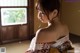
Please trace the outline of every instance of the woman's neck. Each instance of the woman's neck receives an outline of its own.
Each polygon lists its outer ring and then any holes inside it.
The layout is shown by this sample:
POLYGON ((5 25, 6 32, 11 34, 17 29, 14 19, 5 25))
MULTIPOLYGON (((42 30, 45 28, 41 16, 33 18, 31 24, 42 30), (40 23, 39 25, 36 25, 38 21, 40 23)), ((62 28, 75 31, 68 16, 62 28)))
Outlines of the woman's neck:
POLYGON ((52 22, 48 22, 48 26, 54 25, 58 25, 61 24, 61 23, 58 17, 57 17, 52 20, 50 21, 52 22))

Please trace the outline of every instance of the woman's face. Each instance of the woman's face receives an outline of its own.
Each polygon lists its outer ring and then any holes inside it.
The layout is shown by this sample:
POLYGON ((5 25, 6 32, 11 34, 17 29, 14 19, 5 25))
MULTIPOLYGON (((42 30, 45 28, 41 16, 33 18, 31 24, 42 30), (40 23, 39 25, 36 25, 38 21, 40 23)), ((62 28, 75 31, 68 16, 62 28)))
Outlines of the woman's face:
POLYGON ((38 4, 36 6, 38 13, 37 17, 38 17, 39 20, 43 23, 48 23, 49 20, 48 19, 47 15, 43 12, 38 4))

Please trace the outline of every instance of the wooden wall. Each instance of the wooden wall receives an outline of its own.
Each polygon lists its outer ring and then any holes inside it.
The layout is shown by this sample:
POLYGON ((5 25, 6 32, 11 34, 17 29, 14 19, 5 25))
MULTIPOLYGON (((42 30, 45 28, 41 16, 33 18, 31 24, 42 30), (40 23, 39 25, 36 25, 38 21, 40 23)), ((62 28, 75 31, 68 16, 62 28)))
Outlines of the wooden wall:
POLYGON ((16 41, 29 40, 32 36, 34 33, 34 0, 30 0, 27 2, 29 2, 28 6, 29 4, 28 9, 28 11, 27 24, 20 25, 16 25, 6 26, 1 26, 1 17, 0 20, 0 44, 12 42, 16 41))
POLYGON ((62 21, 64 21, 68 26, 70 30, 70 33, 75 34, 80 36, 80 0, 75 0, 71 1, 65 0, 67 1, 63 0, 62 0, 62 4, 61 13, 61 17, 62 21))
POLYGON ((0 35, 1 43, 5 43, 15 41, 27 39, 29 38, 27 38, 29 34, 28 33, 28 26, 26 25, 17 25, 15 26, 1 26, 0 29, 1 27, 0 31, 0 35))

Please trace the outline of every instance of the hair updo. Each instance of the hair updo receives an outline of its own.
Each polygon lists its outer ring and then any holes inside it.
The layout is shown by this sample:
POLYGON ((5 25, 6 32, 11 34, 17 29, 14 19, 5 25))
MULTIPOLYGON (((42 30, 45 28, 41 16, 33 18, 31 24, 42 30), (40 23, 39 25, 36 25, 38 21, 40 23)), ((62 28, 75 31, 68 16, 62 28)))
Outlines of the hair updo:
POLYGON ((41 9, 46 13, 47 12, 51 12, 56 9, 57 9, 59 13, 60 7, 60 1, 58 0, 38 0, 38 4, 39 4, 41 9))

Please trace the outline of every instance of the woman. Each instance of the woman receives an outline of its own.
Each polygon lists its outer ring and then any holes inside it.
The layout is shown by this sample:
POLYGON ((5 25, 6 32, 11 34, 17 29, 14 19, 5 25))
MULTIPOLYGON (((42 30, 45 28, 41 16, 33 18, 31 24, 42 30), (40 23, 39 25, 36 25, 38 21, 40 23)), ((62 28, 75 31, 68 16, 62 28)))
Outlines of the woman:
POLYGON ((38 19, 43 23, 48 23, 48 26, 44 28, 39 29, 36 33, 36 36, 32 39, 29 49, 25 52, 28 53, 49 53, 49 51, 51 47, 55 47, 59 49, 60 53, 61 52, 70 48, 71 46, 71 44, 69 38, 69 31, 67 25, 61 22, 59 18, 59 16, 60 10, 59 12, 60 8, 60 4, 59 0, 38 0, 37 5, 36 3, 36 8, 38 12, 38 19))

